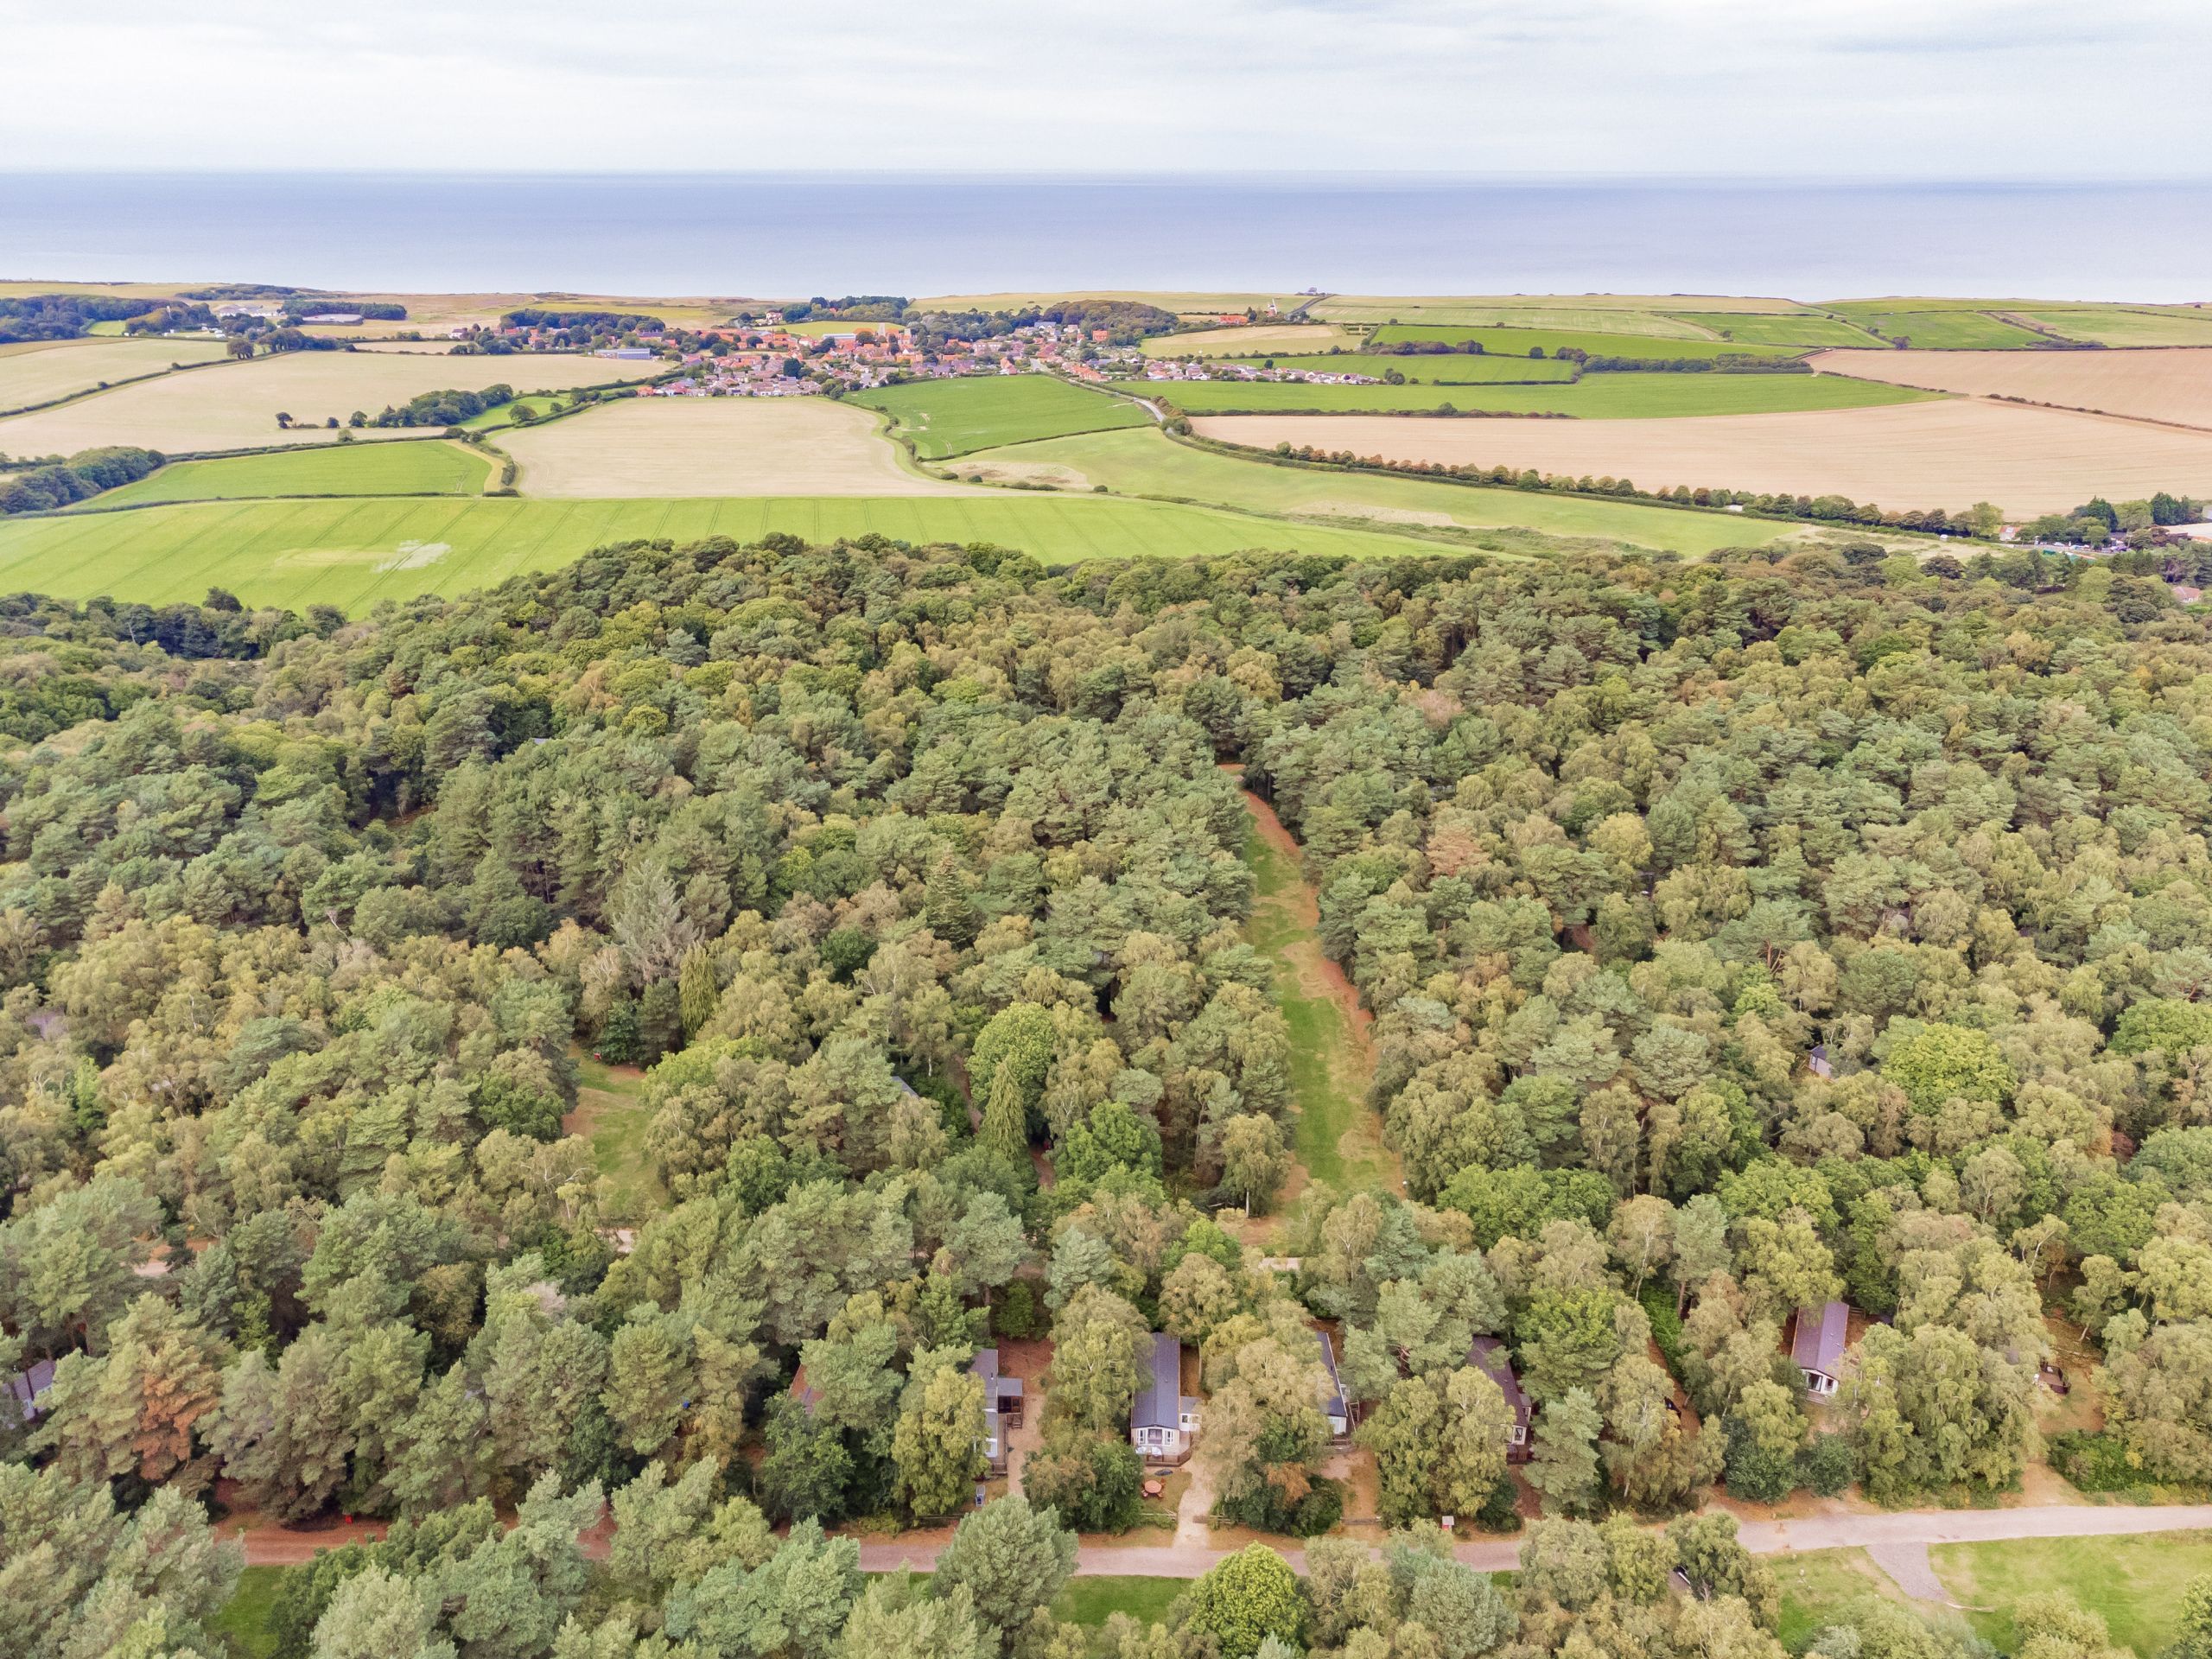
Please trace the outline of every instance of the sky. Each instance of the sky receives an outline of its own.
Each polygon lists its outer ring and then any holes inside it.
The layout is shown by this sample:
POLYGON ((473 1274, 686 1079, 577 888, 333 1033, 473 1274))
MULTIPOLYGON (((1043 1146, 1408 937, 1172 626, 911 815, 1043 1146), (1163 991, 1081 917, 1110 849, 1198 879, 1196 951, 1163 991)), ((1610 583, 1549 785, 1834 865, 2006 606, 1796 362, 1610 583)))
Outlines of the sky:
POLYGON ((368 5, 302 6, 295 0, 104 0, 93 6, 0 0, 0 31, 11 59, 0 105, 0 164, 17 168, 690 171, 868 170, 1073 174, 1437 173, 1453 175, 1966 181, 2200 178, 2212 173, 2212 102, 2203 92, 2212 10, 2202 0, 940 0, 938 4, 670 0, 635 8, 593 0, 372 0, 368 5))

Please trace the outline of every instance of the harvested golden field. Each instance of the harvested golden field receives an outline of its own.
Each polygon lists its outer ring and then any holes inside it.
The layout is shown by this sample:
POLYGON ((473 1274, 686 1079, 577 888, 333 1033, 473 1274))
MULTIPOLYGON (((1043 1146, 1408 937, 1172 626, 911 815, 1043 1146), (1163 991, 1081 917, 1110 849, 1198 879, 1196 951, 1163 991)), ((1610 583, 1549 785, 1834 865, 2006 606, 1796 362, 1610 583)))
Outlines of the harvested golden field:
POLYGON ((1688 418, 1597 421, 1350 416, 1236 416, 1193 419, 1193 429, 1205 437, 1268 449, 1281 442, 1394 460, 1507 466, 1560 474, 1625 477, 1649 489, 1688 486, 1809 495, 1836 493, 1889 507, 1959 509, 1986 499, 2016 517, 2068 509, 2099 493, 2113 499, 2144 498, 2158 490, 2212 494, 2212 435, 2088 415, 1959 399, 1865 409, 1688 418))
MULTIPOLYGON (((326 422, 361 410, 371 416, 423 392, 447 389, 477 390, 502 381, 521 392, 602 385, 637 377, 641 365, 575 355, 423 356, 394 353, 300 352, 147 380, 54 408, 0 421, 0 453, 66 454, 106 445, 137 445, 176 454, 329 442, 326 422), (295 430, 280 429, 275 417, 280 410, 293 417, 295 430)), ((403 429, 366 429, 359 436, 420 435, 403 429)))
POLYGON ((31 341, 0 346, 0 410, 22 409, 95 388, 103 383, 115 384, 167 372, 174 365, 213 362, 224 357, 225 343, 217 340, 91 338, 50 341, 31 341))
POLYGON ((1998 397, 2212 429, 2212 347, 2166 347, 2133 350, 2018 352, 2012 351, 1914 352, 1841 350, 1825 353, 1812 360, 1821 371, 1901 385, 1980 397, 1998 397))
POLYGON ((1354 350, 1364 336, 1330 324, 1260 323, 1157 336, 1143 340, 1141 349, 1148 356, 1178 357, 1189 354, 1235 357, 1270 354, 1275 353, 1326 353, 1332 346, 1354 350))
POLYGON ((524 495, 584 498, 760 496, 896 496, 986 493, 906 471, 869 410, 811 397, 779 398, 632 397, 543 426, 510 431, 499 442, 521 466, 518 487, 524 495))

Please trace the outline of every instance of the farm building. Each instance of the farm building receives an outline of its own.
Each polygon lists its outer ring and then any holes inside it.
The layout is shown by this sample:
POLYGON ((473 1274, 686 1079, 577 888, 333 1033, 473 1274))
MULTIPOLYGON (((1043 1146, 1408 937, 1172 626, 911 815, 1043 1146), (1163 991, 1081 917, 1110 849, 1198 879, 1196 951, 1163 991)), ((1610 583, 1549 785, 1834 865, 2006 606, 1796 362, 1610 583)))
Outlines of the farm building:
POLYGON ((1494 1336, 1476 1337, 1469 1351, 1469 1363, 1483 1370, 1497 1384, 1512 1414, 1512 1424, 1508 1432, 1508 1462, 1526 1463, 1532 1454, 1529 1433, 1533 1410, 1531 1402, 1521 1386, 1504 1344, 1494 1336))
POLYGON ((970 1363, 969 1370, 983 1381, 984 1448, 993 1475, 1003 1475, 1007 1466, 1007 1430, 1021 1426, 1025 1400, 1025 1386, 1022 1379, 1001 1375, 1000 1351, 994 1345, 980 1350, 970 1363))
POLYGON ((1175 1337, 1158 1332, 1153 1334, 1148 1383, 1136 1393, 1131 1409, 1131 1442, 1141 1456, 1154 1461, 1179 1463, 1189 1457, 1199 1427, 1199 1401, 1181 1394, 1181 1344, 1175 1337))
POLYGON ((1834 1395, 1840 1384, 1840 1369, 1847 1342, 1848 1306, 1840 1300, 1830 1300, 1821 1308, 1801 1308, 1796 1312, 1791 1355, 1808 1391, 1822 1399, 1834 1395))
POLYGON ((1329 1423, 1332 1440, 1342 1440, 1349 1435, 1351 1421, 1351 1407, 1340 1379, 1331 1336, 1327 1331, 1316 1331, 1322 1363, 1329 1381, 1329 1394, 1323 1402, 1323 1409, 1329 1423))

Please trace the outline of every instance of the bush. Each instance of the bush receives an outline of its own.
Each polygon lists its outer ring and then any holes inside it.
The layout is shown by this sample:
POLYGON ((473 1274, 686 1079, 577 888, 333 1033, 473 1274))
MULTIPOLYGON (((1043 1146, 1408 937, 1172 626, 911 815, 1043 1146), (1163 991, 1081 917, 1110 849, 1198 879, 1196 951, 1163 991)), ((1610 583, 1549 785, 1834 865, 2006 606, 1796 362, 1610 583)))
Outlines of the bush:
POLYGON ((1522 1523, 1517 1507, 1517 1489, 1510 1476, 1497 1484, 1474 1517, 1477 1527, 1483 1532, 1505 1534, 1519 1531, 1522 1523))
POLYGON ((1027 1461, 1024 1469, 1024 1494, 1035 1507, 1054 1509, 1065 1524, 1085 1532, 1122 1532, 1136 1524, 1141 1508, 1142 1467, 1135 1450, 1123 1440, 1062 1435, 1027 1461))
POLYGON ((1209 1640, 1222 1659, 1251 1659, 1271 1636, 1296 1649, 1302 1643, 1308 1610, 1305 1592, 1294 1572, 1280 1555, 1264 1545, 1254 1544, 1212 1567, 1177 1603, 1177 1629, 1190 1639, 1209 1640))
POLYGON ((1339 1482, 1317 1478, 1296 1502, 1290 1501, 1277 1487, 1263 1484, 1257 1491, 1237 1501, 1220 1500, 1213 1511, 1222 1520, 1255 1529, 1300 1537, 1317 1536, 1336 1524, 1343 1513, 1343 1491, 1339 1482))
POLYGON ((2107 1432, 2068 1431, 2053 1435, 2049 1442, 2050 1465, 2082 1492, 2146 1495, 2162 1487, 2152 1471, 2142 1465, 2120 1435, 2107 1432))
POLYGON ((1797 1455, 1797 1481, 1821 1497, 1835 1497, 1847 1488, 1858 1476, 1857 1458, 1848 1436, 1840 1433, 1817 1436, 1797 1455))
POLYGON ((1777 1503, 1792 1490, 1796 1478, 1796 1459, 1761 1449, 1745 1425, 1732 1416, 1722 1420, 1727 1442, 1723 1475, 1729 1495, 1749 1502, 1777 1503))

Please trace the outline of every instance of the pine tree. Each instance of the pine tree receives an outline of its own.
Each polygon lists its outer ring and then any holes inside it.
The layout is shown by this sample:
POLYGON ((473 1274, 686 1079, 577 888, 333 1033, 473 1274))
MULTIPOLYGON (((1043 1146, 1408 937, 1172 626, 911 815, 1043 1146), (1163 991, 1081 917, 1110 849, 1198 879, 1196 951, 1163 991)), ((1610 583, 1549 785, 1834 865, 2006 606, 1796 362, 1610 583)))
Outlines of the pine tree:
POLYGON ((1542 1496, 1546 1514, 1585 1510, 1596 1500, 1599 1487, 1599 1461, 1595 1446, 1603 1423, 1593 1395, 1586 1389, 1573 1387, 1546 1406, 1537 1421, 1529 1481, 1542 1496))

